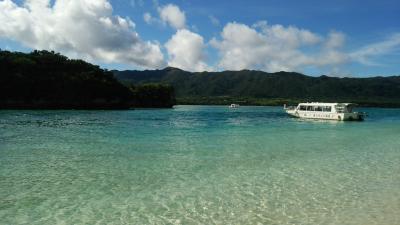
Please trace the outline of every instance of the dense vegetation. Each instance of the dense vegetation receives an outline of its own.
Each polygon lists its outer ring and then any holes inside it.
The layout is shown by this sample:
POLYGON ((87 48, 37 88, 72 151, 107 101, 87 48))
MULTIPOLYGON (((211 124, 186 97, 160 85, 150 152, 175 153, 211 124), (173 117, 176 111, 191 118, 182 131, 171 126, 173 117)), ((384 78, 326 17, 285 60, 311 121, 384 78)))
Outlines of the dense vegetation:
POLYGON ((165 85, 154 83, 155 84, 149 83, 151 84, 144 84, 136 86, 132 84, 128 85, 134 96, 133 101, 133 105, 143 107, 153 108, 158 107, 171 107, 176 104, 175 96, 173 87, 169 85, 165 85))
POLYGON ((139 84, 152 83, 157 82, 171 85, 175 88, 178 104, 228 104, 233 103, 257 105, 281 105, 285 103, 294 103, 302 101, 329 101, 352 102, 367 106, 375 106, 400 107, 400 76, 360 78, 343 78, 323 76, 317 77, 307 76, 299 73, 289 72, 265 73, 267 72, 246 70, 238 71, 210 72, 193 73, 170 67, 163 70, 127 71, 113 71, 115 76, 120 80, 127 83, 139 84))
POLYGON ((130 87, 125 86, 115 79, 112 73, 102 69, 95 65, 90 64, 80 60, 74 60, 53 52, 43 51, 35 51, 29 54, 23 53, 4 51, 0 51, 0 108, 41 108, 46 109, 50 108, 81 109, 122 109, 134 107, 171 107, 175 101, 173 89, 169 86, 159 85, 149 85, 130 87))

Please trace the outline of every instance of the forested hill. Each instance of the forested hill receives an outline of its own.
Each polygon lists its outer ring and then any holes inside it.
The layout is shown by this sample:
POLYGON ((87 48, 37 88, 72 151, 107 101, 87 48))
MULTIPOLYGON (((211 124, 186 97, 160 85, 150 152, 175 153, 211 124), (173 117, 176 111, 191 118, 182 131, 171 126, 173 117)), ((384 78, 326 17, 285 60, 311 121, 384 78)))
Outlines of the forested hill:
POLYGON ((343 78, 324 76, 317 77, 307 76, 299 73, 291 72, 284 72, 268 73, 260 71, 243 70, 239 71, 207 72, 193 73, 174 68, 169 67, 162 70, 128 71, 113 71, 116 78, 125 83, 141 84, 146 83, 159 82, 172 85, 175 89, 178 103, 221 104, 229 103, 229 101, 241 102, 245 104, 263 104, 270 105, 286 103, 294 103, 300 101, 348 101, 370 106, 390 106, 395 107, 400 106, 400 76, 360 78, 343 78))
POLYGON ((170 107, 175 103, 175 99, 172 87, 155 84, 150 84, 137 86, 126 86, 122 84, 115 78, 111 72, 101 69, 99 66, 93 65, 81 60, 73 60, 57 53, 45 51, 34 51, 31 53, 24 53, 4 51, 0 51, 0 109, 111 109, 123 109, 135 107, 170 107))

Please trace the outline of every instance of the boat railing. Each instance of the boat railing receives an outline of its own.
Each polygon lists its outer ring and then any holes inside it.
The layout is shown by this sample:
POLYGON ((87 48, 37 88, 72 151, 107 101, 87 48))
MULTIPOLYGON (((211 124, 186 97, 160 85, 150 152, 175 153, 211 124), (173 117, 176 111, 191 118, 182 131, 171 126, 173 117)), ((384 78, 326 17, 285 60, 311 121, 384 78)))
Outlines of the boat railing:
POLYGON ((287 106, 285 103, 284 105, 284 109, 287 110, 294 110, 298 107, 294 106, 287 106))

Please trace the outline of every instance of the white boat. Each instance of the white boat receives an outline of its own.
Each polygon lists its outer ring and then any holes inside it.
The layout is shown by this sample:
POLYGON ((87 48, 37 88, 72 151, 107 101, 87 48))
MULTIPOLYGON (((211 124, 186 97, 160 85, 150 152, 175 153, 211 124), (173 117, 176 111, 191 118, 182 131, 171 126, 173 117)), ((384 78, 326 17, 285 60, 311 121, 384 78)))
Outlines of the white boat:
POLYGON ((284 107, 285 111, 290 115, 295 117, 302 118, 313 119, 336 120, 342 121, 357 120, 363 120, 365 116, 365 113, 359 112, 352 112, 356 104, 350 103, 326 103, 312 102, 310 103, 299 103, 298 106, 291 106, 287 107, 285 103, 284 107))
POLYGON ((228 107, 231 108, 238 108, 241 106, 238 104, 232 104, 228 107))

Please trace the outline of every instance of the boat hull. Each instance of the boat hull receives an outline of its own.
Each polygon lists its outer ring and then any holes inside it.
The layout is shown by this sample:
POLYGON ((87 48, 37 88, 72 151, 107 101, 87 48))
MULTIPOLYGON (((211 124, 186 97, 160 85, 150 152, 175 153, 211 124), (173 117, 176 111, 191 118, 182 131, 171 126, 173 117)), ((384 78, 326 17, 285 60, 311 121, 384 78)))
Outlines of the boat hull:
POLYGON ((364 118, 364 114, 356 112, 348 113, 341 113, 321 112, 303 112, 295 110, 286 110, 287 113, 291 116, 298 118, 311 119, 326 120, 347 121, 362 121, 364 118))

